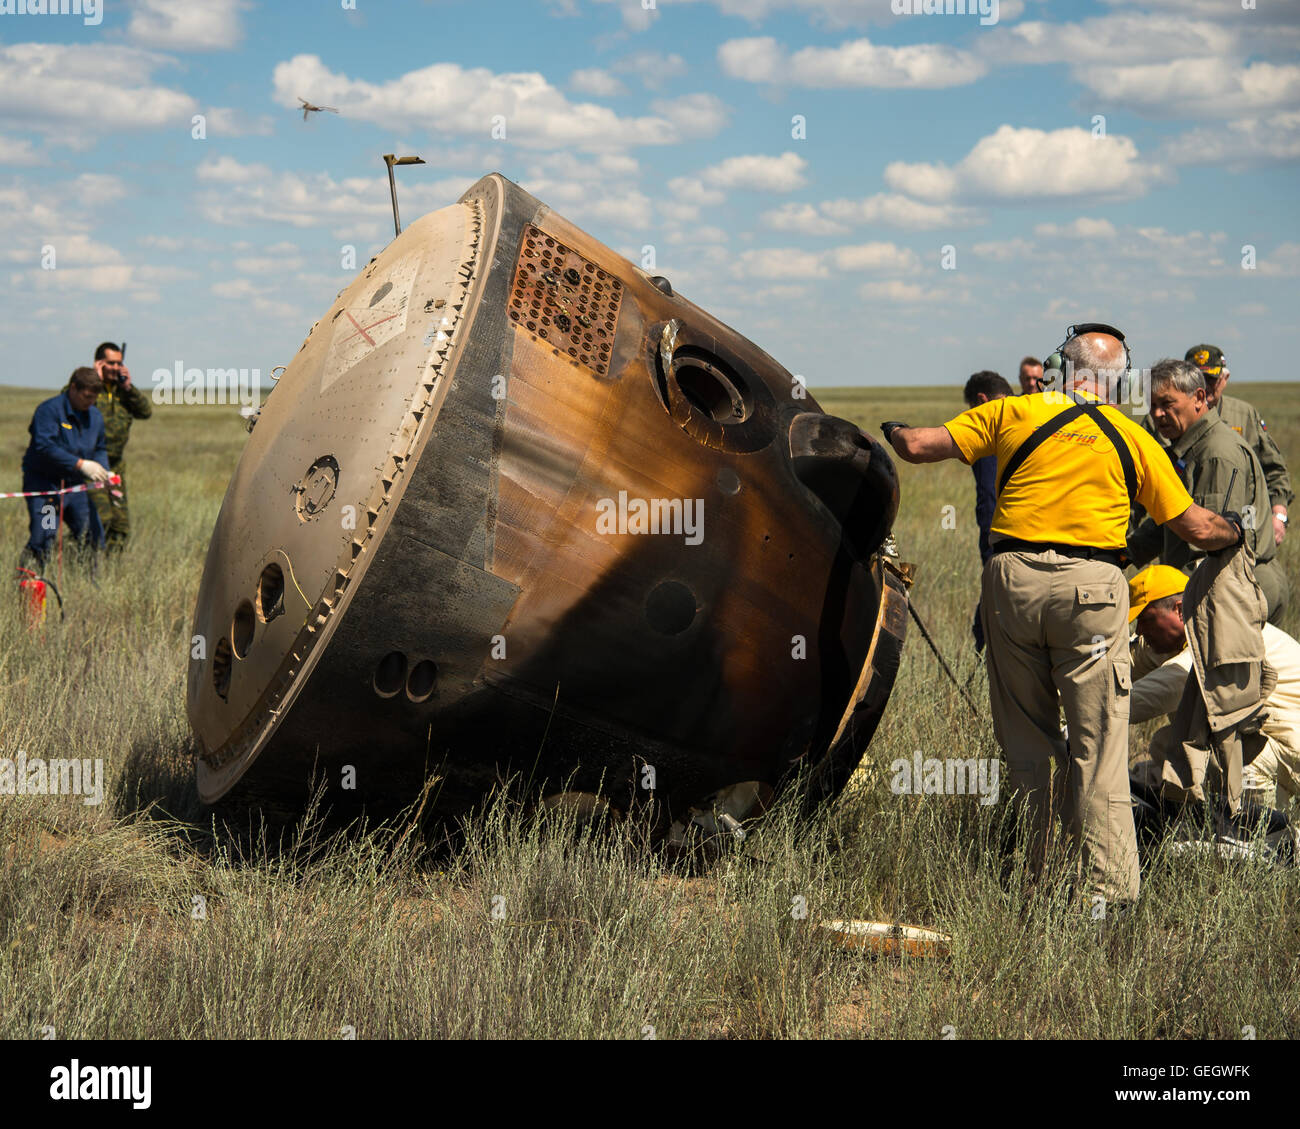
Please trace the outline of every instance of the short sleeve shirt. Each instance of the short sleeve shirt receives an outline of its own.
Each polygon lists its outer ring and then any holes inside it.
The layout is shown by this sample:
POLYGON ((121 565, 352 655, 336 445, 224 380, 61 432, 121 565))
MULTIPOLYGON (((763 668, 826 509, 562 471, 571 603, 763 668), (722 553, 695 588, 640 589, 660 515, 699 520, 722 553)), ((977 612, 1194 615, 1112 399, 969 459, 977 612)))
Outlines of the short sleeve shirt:
MULTIPOLYGON (((1130 504, 1121 463, 1115 448, 1087 414, 1077 417, 1044 441, 1018 468, 998 497, 991 527, 994 541, 1001 537, 1111 549, 1124 548, 1130 515, 1130 504)), ((999 483, 1005 468, 1023 442, 1041 425, 1074 405, 1056 390, 1024 396, 1010 396, 990 401, 962 413, 945 425, 966 463, 990 455, 996 456, 999 483)), ((1162 447, 1136 423, 1110 405, 1098 405, 1129 448, 1136 469, 1138 501, 1160 525, 1184 512, 1193 502, 1162 447)))

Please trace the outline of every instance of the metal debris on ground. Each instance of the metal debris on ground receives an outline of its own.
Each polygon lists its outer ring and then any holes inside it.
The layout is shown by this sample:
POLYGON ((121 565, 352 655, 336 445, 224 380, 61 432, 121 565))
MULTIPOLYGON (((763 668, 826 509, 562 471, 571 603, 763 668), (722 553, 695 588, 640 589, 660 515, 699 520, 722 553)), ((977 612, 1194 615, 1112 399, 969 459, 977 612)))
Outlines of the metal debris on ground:
POLYGON ((926 928, 895 923, 850 920, 822 922, 818 926, 827 932, 829 939, 840 948, 865 951, 880 955, 904 954, 914 957, 940 957, 950 955, 951 935, 926 928))

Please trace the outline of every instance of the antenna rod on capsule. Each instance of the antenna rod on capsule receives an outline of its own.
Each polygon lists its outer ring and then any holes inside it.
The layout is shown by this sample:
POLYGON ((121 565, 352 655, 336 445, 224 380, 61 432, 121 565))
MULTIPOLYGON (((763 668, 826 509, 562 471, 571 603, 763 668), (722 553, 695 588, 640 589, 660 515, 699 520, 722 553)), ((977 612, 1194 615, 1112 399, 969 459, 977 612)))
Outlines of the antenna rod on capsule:
POLYGON ((401 226, 396 191, 395 177, 393 170, 395 165, 425 164, 424 160, 417 156, 406 156, 399 158, 392 154, 387 154, 382 156, 387 168, 391 195, 395 228, 395 237, 401 235, 401 226))

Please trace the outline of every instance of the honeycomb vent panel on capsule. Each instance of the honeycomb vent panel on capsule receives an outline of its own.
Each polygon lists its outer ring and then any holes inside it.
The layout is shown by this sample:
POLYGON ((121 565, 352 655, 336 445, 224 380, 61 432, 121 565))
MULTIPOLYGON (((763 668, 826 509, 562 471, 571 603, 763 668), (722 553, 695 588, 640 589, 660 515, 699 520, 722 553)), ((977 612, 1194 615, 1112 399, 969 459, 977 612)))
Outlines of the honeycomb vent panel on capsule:
POLYGON ((623 283, 558 240, 530 224, 525 226, 511 289, 509 316, 517 328, 548 344, 575 363, 603 377, 609 373, 611 353, 623 294, 623 283))

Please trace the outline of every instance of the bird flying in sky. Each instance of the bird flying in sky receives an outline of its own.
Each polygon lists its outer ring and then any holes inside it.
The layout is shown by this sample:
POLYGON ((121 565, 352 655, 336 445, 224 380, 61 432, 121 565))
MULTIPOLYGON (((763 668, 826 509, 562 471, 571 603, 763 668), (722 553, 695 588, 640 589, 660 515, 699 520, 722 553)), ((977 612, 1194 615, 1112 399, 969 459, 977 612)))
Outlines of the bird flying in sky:
POLYGON ((337 109, 332 107, 316 105, 309 102, 305 99, 299 97, 298 99, 303 108, 303 120, 306 121, 309 113, 323 111, 339 113, 337 109))

